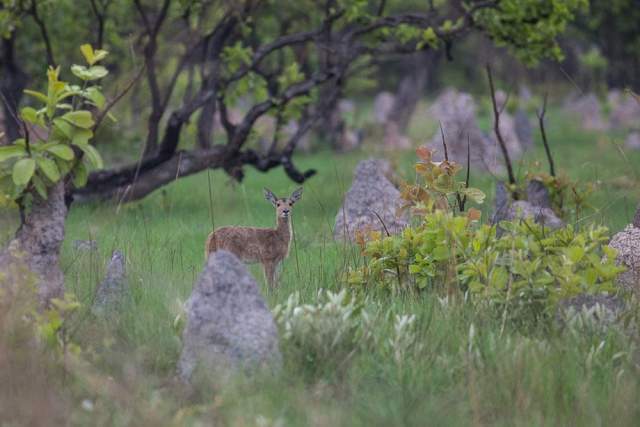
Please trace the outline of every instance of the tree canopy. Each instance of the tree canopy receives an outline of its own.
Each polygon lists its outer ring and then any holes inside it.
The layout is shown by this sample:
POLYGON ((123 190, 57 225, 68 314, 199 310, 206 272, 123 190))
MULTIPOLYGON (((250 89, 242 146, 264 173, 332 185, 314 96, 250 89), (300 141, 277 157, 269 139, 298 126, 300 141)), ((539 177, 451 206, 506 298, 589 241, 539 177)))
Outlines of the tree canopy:
MULTIPOLYGON (((232 177, 241 181, 246 165, 264 171, 281 166, 292 180, 300 183, 314 174, 314 170, 299 171, 292 158, 300 139, 329 118, 349 81, 378 66, 387 58, 430 50, 449 51, 456 42, 471 33, 483 34, 499 46, 506 46, 519 58, 532 65, 543 58, 561 58, 558 37, 577 12, 587 6, 587 0, 506 0, 426 1, 422 2, 349 0, 301 1, 249 0, 238 2, 207 0, 163 0, 158 2, 114 0, 3 0, 0 12, 2 90, 8 142, 25 136, 14 111, 23 102, 22 91, 28 82, 48 65, 54 66, 63 58, 77 58, 77 45, 85 41, 111 52, 104 62, 115 83, 107 98, 110 103, 124 98, 132 115, 142 156, 127 165, 91 173, 86 187, 68 190, 77 197, 118 197, 123 200, 134 200, 179 177, 210 168, 222 168, 232 177), (267 115, 275 123, 270 135, 258 134, 255 124, 267 115), (214 140, 214 117, 219 117, 222 135, 214 140), (296 120, 296 131, 285 133, 283 127, 296 120), (195 121, 196 132, 185 131, 191 121, 195 121), (262 139, 262 150, 251 142, 262 139)), ((97 134, 97 144, 113 144, 114 133, 97 134)))

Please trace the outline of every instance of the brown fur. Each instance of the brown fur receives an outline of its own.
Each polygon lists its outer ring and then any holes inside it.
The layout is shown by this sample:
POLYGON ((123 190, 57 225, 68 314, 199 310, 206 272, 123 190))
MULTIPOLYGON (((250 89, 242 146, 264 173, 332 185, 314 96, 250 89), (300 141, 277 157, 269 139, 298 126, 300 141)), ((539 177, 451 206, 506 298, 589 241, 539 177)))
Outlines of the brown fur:
POLYGON ((270 286, 274 286, 276 282, 275 272, 278 266, 288 255, 292 233, 291 228, 290 217, 292 206, 301 197, 302 189, 298 188, 289 198, 278 198, 269 190, 265 189, 265 198, 273 204, 276 209, 277 224, 275 228, 240 227, 236 226, 221 227, 209 234, 205 246, 205 259, 210 253, 220 249, 226 250, 234 254, 245 263, 262 263, 266 279, 270 286))

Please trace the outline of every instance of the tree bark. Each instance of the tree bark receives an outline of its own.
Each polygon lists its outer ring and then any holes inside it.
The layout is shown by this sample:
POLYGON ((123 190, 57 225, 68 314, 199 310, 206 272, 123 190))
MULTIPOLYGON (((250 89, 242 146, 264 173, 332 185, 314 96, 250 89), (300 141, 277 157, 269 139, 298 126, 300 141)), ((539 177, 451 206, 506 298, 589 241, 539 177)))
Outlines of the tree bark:
POLYGON ((213 141, 214 131, 214 118, 216 110, 216 100, 215 97, 203 105, 197 124, 197 143, 199 148, 206 149, 211 147, 213 141))
POLYGON ((437 60, 436 52, 430 50, 423 52, 418 52, 410 56, 406 62, 406 72, 400 82, 396 91, 394 103, 391 111, 389 115, 389 121, 396 123, 399 133, 405 133, 418 102, 424 94, 428 79, 432 77, 437 60))
POLYGON ((17 119, 17 115, 18 107, 28 80, 27 76, 17 64, 15 56, 14 33, 8 38, 2 39, 1 45, 0 68, 0 92, 2 96, 1 100, 4 116, 4 130, 7 141, 13 141, 21 136, 20 124, 17 119))
MULTIPOLYGON (((34 195, 32 205, 27 211, 14 239, 10 245, 11 249, 16 249, 29 269, 37 276, 38 295, 42 305, 47 306, 53 298, 60 298, 64 296, 64 276, 59 264, 60 250, 64 237, 67 209, 64 198, 64 182, 61 181, 49 189, 48 199, 44 200, 38 195, 34 195)), ((4 256, 0 258, 6 262, 16 262, 16 258, 4 256)))

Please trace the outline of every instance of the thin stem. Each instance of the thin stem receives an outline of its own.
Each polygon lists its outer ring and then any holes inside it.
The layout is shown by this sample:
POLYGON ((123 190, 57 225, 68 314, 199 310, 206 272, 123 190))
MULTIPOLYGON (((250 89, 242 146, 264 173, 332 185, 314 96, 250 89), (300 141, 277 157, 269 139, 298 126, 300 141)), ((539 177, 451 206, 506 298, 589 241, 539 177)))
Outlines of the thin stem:
MULTIPOLYGON (((507 170, 509 182, 511 185, 515 185, 516 181, 510 157, 503 137, 499 128, 500 111, 498 108, 495 93, 495 89, 490 65, 486 64, 486 71, 488 79, 494 115, 494 131, 504 158, 507 170)), ((512 195, 514 199, 518 199, 515 190, 512 195)))
POLYGON ((542 108, 537 114, 541 134, 548 162, 549 163, 550 175, 554 177, 556 176, 555 171, 554 160, 551 153, 545 129, 544 123, 544 119, 546 111, 547 102, 548 94, 545 92, 542 108))

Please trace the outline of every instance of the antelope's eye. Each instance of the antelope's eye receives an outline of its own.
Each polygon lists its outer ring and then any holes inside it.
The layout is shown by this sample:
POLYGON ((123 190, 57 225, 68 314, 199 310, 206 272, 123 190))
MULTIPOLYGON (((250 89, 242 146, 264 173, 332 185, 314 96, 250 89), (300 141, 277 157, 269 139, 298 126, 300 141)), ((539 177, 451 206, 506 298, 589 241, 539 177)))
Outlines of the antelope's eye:
POLYGON ((280 206, 281 203, 279 202, 277 202, 277 206, 280 206))

